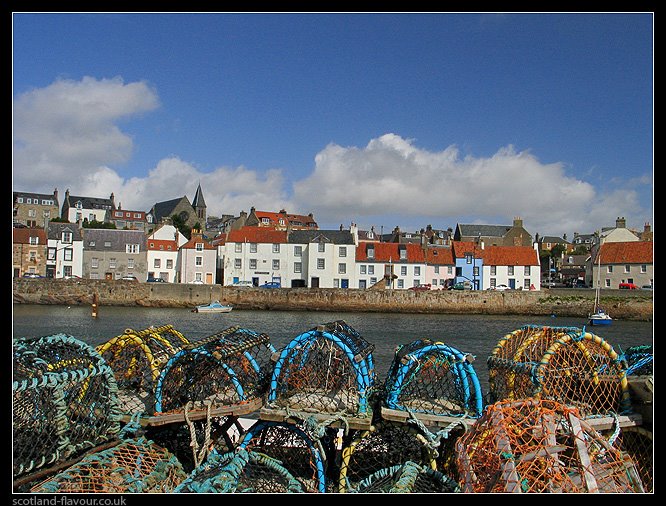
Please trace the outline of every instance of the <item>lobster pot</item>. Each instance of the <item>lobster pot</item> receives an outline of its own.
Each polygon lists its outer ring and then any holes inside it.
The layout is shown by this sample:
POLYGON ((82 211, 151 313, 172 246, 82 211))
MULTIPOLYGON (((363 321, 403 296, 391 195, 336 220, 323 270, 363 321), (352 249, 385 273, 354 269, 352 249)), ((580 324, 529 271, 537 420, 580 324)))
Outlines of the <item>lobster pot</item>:
POLYGON ((193 419, 204 412, 209 415, 247 414, 260 408, 267 385, 268 371, 272 349, 269 336, 234 327, 233 327, 186 346, 165 364, 157 381, 155 393, 155 410, 158 415, 164 414, 185 413, 186 417, 193 419))
POLYGON ((326 482, 324 460, 324 456, 315 438, 301 426, 285 422, 264 421, 260 420, 249 428, 239 448, 265 455, 279 462, 298 481, 305 492, 326 492, 326 482))
POLYGON ((65 460, 93 447, 115 438, 120 429, 120 414, 118 404, 116 383, 111 369, 92 347, 68 335, 60 334, 45 337, 18 339, 13 342, 13 370, 12 397, 13 427, 13 471, 15 477, 65 460))
POLYGON ((171 357, 189 343, 188 339, 170 325, 156 327, 152 326, 139 332, 128 328, 120 335, 97 347, 98 351, 113 370, 118 385, 120 403, 123 414, 128 419, 133 415, 152 415, 155 410, 155 400, 154 396, 157 379, 162 368, 171 357))
POLYGON ((456 448, 462 492, 500 493, 541 492, 568 493, 598 492, 602 493, 643 492, 641 480, 633 462, 612 445, 583 419, 576 408, 566 406, 556 401, 532 398, 516 401, 502 401, 489 406, 470 431, 457 440, 456 448))
POLYGON ((173 492, 177 485, 188 478, 177 459, 166 450, 156 445, 152 441, 142 438, 126 440, 112 448, 87 456, 75 465, 34 487, 31 492, 54 493, 166 493, 173 492))
POLYGON ((626 373, 626 366, 610 345, 600 337, 577 328, 569 327, 544 327, 527 325, 501 338, 488 360, 490 397, 493 401, 531 398, 552 399, 578 408, 583 416, 611 413, 628 413, 631 409, 626 373))
POLYGON ((377 471, 360 482, 354 491, 358 493, 446 493, 459 492, 459 487, 456 482, 440 472, 425 466, 409 461, 405 463, 377 471))
POLYGON ((371 426, 370 430, 357 431, 351 439, 343 444, 338 485, 338 492, 373 491, 365 489, 378 473, 382 474, 386 470, 410 462, 436 470, 435 451, 429 433, 414 425, 381 420, 375 425, 371 426))
POLYGON ((428 340, 419 340, 397 348, 387 376, 385 406, 390 409, 416 413, 435 415, 478 417, 483 409, 482 393, 477 375, 472 365, 474 358, 442 343, 428 340))
POLYGON ((280 462, 266 455, 244 449, 224 454, 216 453, 211 454, 205 463, 193 471, 191 475, 176 488, 174 492, 179 493, 300 493, 304 492, 302 485, 280 462))
POLYGON ((653 375, 653 347, 650 345, 645 345, 643 346, 639 346, 629 347, 624 353, 624 359, 627 363, 627 376, 634 376, 653 375))
POLYGON ((373 345, 364 340, 357 332, 343 321, 335 321, 317 327, 294 338, 281 352, 274 366, 268 397, 268 409, 277 410, 292 410, 320 414, 344 413, 345 415, 370 418, 370 410, 368 398, 375 383, 375 371, 372 356, 373 345))
POLYGON ((644 492, 653 493, 653 484, 654 466, 653 457, 654 453, 653 448, 653 433, 643 427, 629 426, 621 429, 619 438, 614 445, 628 455, 635 464, 643 484, 644 492))

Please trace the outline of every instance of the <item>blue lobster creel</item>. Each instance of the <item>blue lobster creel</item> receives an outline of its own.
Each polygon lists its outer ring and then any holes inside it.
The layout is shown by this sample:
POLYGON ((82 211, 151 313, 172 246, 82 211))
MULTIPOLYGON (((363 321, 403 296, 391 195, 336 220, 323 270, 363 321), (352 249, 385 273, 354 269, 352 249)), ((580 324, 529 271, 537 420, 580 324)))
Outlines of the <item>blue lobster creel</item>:
POLYGON ((13 377, 12 390, 14 475, 18 476, 62 461, 108 441, 115 439, 120 429, 120 413, 117 396, 117 387, 112 370, 92 347, 68 335, 58 334, 46 337, 17 339, 13 344, 13 377))
POLYGON ((477 374, 472 365, 473 357, 445 344, 428 340, 419 340, 397 348, 387 376, 385 405, 390 409, 437 415, 479 417, 483 409, 483 398, 477 374))
POLYGON ((375 383, 375 370, 372 355, 373 345, 364 340, 356 331, 343 321, 335 321, 317 327, 294 338, 281 352, 274 367, 268 395, 268 405, 279 408, 321 413, 343 413, 351 415, 367 415, 369 411, 368 398, 375 383))
POLYGON ((268 384, 270 357, 275 350, 270 344, 269 336, 237 327, 231 327, 223 331, 186 346, 180 351, 170 358, 161 371, 156 383, 155 394, 155 410, 156 414, 183 410, 188 403, 192 403, 195 409, 200 409, 207 403, 212 404, 214 409, 247 404, 251 401, 259 401, 266 390, 268 384))
POLYGON ((214 452, 209 455, 205 463, 196 468, 173 492, 177 493, 304 493, 303 487, 280 462, 264 454, 239 448, 234 451, 222 454, 214 452))
POLYGON ((284 467, 302 486, 305 492, 326 492, 326 484, 324 458, 313 437, 297 425, 285 422, 259 421, 249 428, 238 448, 266 455, 274 459, 284 467))
POLYGON ((649 375, 653 374, 653 347, 650 345, 645 345, 641 346, 633 346, 626 349, 621 358, 625 360, 627 364, 627 376, 632 376, 649 375))

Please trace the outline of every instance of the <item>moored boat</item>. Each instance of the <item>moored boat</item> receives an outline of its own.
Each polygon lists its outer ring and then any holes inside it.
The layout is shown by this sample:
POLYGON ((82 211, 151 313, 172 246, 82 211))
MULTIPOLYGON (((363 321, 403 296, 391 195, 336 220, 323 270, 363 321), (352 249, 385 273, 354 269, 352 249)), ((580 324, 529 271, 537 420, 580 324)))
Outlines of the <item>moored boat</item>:
POLYGON ((221 304, 219 301, 213 301, 212 303, 206 304, 196 306, 192 311, 194 312, 207 313, 226 313, 231 312, 233 306, 221 304))

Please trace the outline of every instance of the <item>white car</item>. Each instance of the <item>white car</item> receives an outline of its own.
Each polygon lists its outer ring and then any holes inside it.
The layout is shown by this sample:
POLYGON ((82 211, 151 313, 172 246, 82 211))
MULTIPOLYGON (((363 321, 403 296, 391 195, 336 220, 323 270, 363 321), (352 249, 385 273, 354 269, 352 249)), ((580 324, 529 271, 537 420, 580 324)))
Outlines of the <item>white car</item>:
POLYGON ((490 287, 489 290, 493 290, 500 291, 510 290, 510 286, 509 288, 506 284, 499 284, 494 287, 490 287))
POLYGON ((235 287, 250 287, 250 288, 254 287, 253 283, 250 281, 238 281, 228 286, 235 287))
POLYGON ((192 281, 191 280, 190 284, 196 284, 201 285, 205 284, 202 280, 198 279, 196 279, 192 281))

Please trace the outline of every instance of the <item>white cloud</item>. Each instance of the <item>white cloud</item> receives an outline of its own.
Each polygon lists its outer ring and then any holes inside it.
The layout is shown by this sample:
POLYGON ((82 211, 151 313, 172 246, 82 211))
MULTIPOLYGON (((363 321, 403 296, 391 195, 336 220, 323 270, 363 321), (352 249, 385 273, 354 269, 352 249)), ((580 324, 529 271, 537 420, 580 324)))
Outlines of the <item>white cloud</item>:
POLYGON ((109 176, 107 165, 121 163, 129 159, 132 153, 132 139, 114 124, 122 119, 155 109, 160 104, 157 95, 145 82, 125 83, 119 78, 97 80, 91 77, 85 77, 79 81, 60 79, 47 87, 26 92, 15 99, 13 116, 14 126, 14 147, 13 176, 15 186, 33 191, 52 191, 54 186, 63 186, 63 181, 70 181, 69 186, 84 180, 101 180, 109 176))

